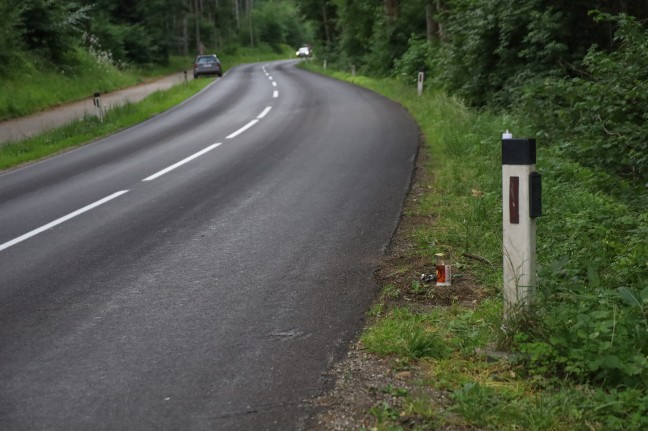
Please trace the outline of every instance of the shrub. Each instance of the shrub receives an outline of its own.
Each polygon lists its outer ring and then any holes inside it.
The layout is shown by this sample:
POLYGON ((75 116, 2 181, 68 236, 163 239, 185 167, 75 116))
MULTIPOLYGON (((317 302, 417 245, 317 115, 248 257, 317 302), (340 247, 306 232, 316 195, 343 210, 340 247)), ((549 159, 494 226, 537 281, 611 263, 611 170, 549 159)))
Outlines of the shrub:
POLYGON ((424 71, 427 76, 436 76, 438 67, 435 58, 435 53, 438 51, 424 38, 413 35, 409 40, 407 50, 403 56, 395 61, 394 72, 395 76, 407 83, 412 83, 417 81, 418 71, 424 71))

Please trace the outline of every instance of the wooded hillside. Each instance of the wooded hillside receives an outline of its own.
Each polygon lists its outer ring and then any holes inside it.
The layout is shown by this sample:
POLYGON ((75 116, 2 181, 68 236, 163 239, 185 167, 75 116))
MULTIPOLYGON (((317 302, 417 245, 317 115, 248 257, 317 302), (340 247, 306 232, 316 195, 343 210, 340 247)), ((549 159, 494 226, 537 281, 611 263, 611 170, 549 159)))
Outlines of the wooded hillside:
POLYGON ((18 2, 11 0, 0 0, 0 75, 6 75, 19 68, 21 62, 36 55, 46 64, 63 65, 74 65, 74 51, 79 48, 89 50, 117 64, 165 63, 170 54, 193 55, 204 49, 234 49, 239 45, 254 46, 261 43, 276 45, 283 43, 299 46, 309 38, 308 29, 298 15, 293 1, 213 0, 26 0, 18 2))

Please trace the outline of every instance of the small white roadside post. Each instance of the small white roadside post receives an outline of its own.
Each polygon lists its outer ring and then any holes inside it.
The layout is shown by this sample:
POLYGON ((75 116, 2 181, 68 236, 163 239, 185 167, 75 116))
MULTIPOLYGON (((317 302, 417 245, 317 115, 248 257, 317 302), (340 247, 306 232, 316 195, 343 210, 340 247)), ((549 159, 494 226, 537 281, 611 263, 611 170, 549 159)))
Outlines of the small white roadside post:
POLYGON ((541 216, 541 176, 535 171, 536 157, 536 144, 534 139, 514 139, 508 130, 502 135, 502 176, 503 198, 503 265, 504 279, 503 294, 505 319, 526 310, 533 300, 536 284, 536 217, 541 216))
POLYGON ((326 58, 323 62, 323 69, 326 70, 327 68, 327 62, 326 58))
POLYGON ((101 122, 103 123, 104 117, 104 113, 103 108, 101 104, 101 96, 100 92, 95 92, 94 95, 94 106, 96 107, 97 111, 97 115, 101 122))
POLYGON ((422 71, 421 70, 418 74, 417 89, 418 96, 422 96, 423 90, 424 76, 424 72, 422 71))
POLYGON ((356 68, 355 64, 352 64, 351 69, 352 76, 355 77, 356 75, 356 68))

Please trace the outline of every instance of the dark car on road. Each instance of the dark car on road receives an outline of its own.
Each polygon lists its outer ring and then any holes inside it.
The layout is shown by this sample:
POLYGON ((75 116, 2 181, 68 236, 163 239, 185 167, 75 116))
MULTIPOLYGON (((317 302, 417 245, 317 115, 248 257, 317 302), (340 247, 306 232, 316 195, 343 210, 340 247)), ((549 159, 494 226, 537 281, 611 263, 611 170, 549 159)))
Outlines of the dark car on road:
POLYGON ((222 65, 219 59, 214 53, 210 55, 199 55, 196 59, 193 66, 193 75, 195 79, 201 76, 211 76, 213 75, 222 76, 222 65))

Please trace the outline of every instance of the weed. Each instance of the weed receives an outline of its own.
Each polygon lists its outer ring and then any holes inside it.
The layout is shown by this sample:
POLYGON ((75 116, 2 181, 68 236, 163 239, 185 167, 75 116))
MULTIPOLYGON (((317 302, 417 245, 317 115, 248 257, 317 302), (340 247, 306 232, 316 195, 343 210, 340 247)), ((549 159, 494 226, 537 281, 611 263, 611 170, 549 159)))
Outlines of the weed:
POLYGON ((397 286, 393 284, 387 284, 383 289, 381 297, 384 299, 395 299, 399 297, 400 296, 400 292, 397 286))
POLYGON ((396 354, 408 358, 414 359, 428 357, 435 357, 439 358, 445 356, 447 352, 443 339, 433 331, 433 327, 426 327, 423 316, 414 314, 405 309, 396 309, 391 312, 365 333, 361 339, 363 344, 369 350, 382 355, 396 354))
POLYGON ((369 413, 375 417, 377 421, 378 425, 382 425, 388 422, 394 421, 399 418, 399 414, 398 410, 394 408, 387 402, 383 401, 369 409, 369 413))
POLYGON ((413 281, 410 289, 412 293, 416 295, 420 295, 425 293, 427 292, 427 288, 425 284, 424 284, 419 281, 413 281))

